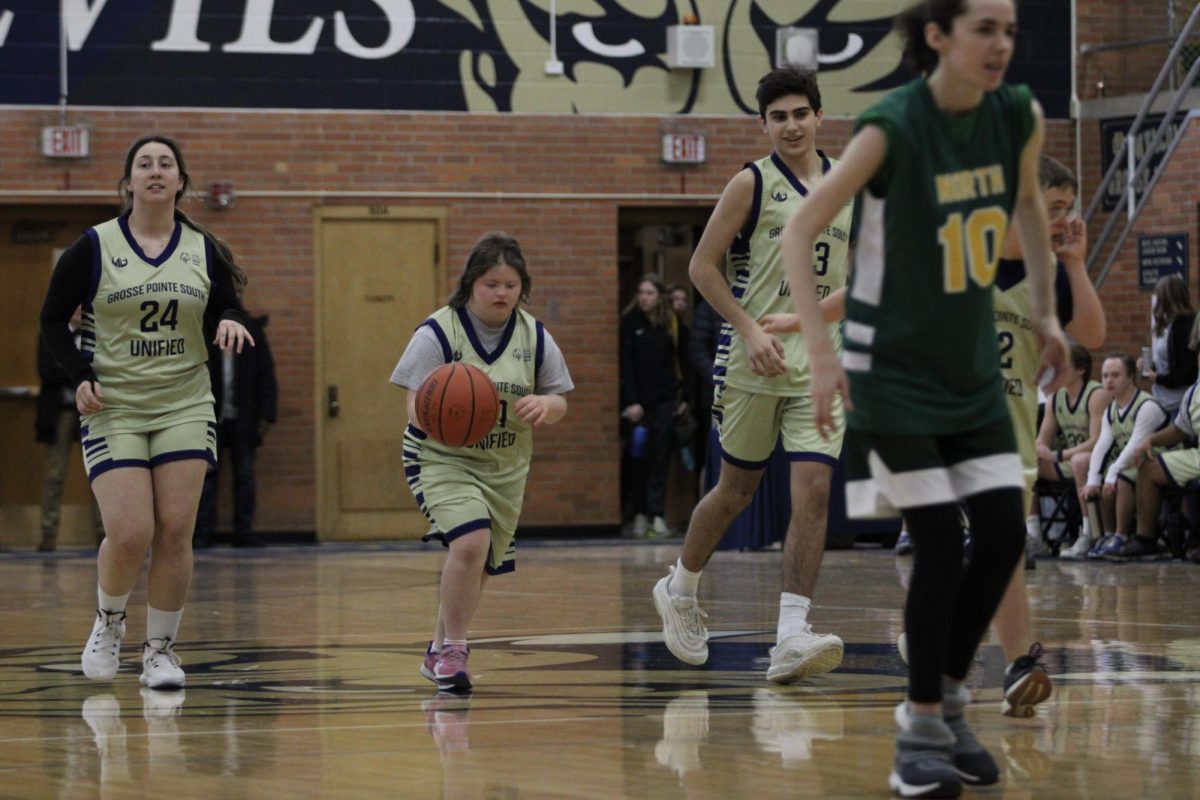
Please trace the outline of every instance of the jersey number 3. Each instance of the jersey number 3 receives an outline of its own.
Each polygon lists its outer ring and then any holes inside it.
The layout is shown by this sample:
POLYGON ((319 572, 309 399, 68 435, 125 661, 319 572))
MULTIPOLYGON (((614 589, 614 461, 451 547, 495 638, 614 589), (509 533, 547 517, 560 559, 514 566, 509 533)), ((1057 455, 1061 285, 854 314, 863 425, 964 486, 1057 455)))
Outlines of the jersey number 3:
POLYGON ((943 249, 944 291, 948 294, 964 293, 968 287, 968 277, 981 287, 986 288, 992 285, 995 275, 1000 249, 1007 227, 1007 216, 1001 208, 994 206, 973 210, 964 222, 961 212, 949 215, 944 225, 938 229, 938 240, 943 249))

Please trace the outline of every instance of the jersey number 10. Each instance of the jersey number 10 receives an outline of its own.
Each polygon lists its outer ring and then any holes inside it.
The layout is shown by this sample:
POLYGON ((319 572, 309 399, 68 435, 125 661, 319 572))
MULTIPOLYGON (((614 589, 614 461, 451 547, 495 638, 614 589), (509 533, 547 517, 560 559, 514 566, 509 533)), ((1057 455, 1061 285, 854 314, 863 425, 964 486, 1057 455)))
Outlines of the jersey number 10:
POLYGON ((1007 228, 1007 216, 1001 208, 994 206, 973 210, 964 222, 961 212, 949 215, 944 225, 938 229, 938 240, 943 249, 944 291, 948 294, 964 293, 968 287, 968 275, 979 286, 985 288, 991 286, 994 280, 1001 244, 1007 228))

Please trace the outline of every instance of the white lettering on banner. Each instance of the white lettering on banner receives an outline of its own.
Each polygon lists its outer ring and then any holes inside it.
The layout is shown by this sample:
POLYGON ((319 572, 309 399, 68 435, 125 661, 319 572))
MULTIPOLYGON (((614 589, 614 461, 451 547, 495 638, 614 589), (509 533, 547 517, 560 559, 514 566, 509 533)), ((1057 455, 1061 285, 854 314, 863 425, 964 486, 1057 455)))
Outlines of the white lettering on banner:
POLYGON ((89 0, 62 0, 62 12, 64 16, 68 46, 70 51, 78 51, 82 49, 99 15, 107 4, 108 0, 95 0, 95 5, 89 5, 89 0))
POLYGON ((274 0, 248 0, 244 16, 241 34, 237 40, 222 47, 224 52, 239 53, 295 54, 310 55, 314 53, 324 23, 322 19, 314 18, 306 33, 300 39, 290 42, 275 42, 270 37, 270 27, 274 9, 274 0))
POLYGON ((166 36, 162 39, 152 42, 151 47, 152 51, 197 52, 210 52, 211 44, 198 40, 198 26, 202 0, 175 0, 172 9, 169 28, 166 36))
POLYGON ((356 40, 350 30, 344 13, 339 11, 334 14, 335 30, 334 47, 347 54, 362 59, 373 60, 386 58, 402 50, 412 38, 416 25, 415 11, 410 0, 372 0, 386 15, 390 30, 387 40, 377 47, 365 47, 356 40))

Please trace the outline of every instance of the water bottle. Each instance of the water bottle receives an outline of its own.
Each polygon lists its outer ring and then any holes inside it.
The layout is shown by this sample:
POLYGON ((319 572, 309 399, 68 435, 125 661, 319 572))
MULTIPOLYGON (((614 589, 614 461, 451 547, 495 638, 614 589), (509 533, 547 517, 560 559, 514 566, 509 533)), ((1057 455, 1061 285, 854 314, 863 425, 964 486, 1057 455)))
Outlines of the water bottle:
POLYGON ((635 459, 640 459, 644 457, 648 436, 648 426, 638 424, 634 427, 631 434, 630 443, 630 456, 635 459))
POLYGON ((685 445, 680 448, 680 458, 682 466, 686 471, 693 472, 696 468, 696 463, 694 454, 690 445, 685 445))

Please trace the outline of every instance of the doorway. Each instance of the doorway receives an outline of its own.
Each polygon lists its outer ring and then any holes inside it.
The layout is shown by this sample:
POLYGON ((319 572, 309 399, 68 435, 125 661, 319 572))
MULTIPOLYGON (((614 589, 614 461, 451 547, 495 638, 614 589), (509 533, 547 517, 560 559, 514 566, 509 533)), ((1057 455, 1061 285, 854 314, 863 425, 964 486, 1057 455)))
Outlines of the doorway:
MULTIPOLYGON (((632 300, 641 276, 654 273, 667 288, 677 284, 687 289, 690 298, 689 310, 682 315, 682 322, 690 327, 692 310, 699 296, 688 277, 689 262, 713 209, 706 206, 683 206, 679 207, 623 207, 618 212, 618 262, 619 266, 617 309, 620 314, 632 300)), ((665 516, 670 528, 679 533, 685 531, 693 509, 700 496, 699 472, 702 454, 696 450, 703 440, 699 434, 692 446, 693 469, 686 469, 680 448, 676 449, 669 467, 665 516)), ((623 533, 629 534, 632 511, 629 506, 628 465, 628 443, 622 439, 622 503, 623 533)), ((699 432, 707 431, 709 422, 705 413, 697 414, 693 408, 693 419, 699 432)), ((698 387, 691 394, 698 395, 698 387)))
POLYGON ((446 300, 445 209, 380 205, 320 207, 316 211, 316 336, 315 340, 318 536, 319 540, 417 539, 429 529, 405 479, 401 442, 407 419, 405 391, 387 382, 414 329, 446 300))
MULTIPOLYGON (((39 541, 41 488, 45 467, 45 446, 35 441, 35 416, 40 387, 36 358, 40 311, 58 254, 83 234, 84 230, 117 215, 116 204, 89 205, 0 205, 0 332, 0 441, 3 445, 0 461, 0 547, 33 547, 39 541)), ((67 469, 58 542, 62 545, 96 545, 90 517, 90 493, 78 447, 72 451, 67 469)))

